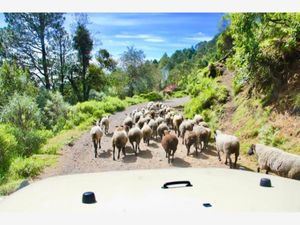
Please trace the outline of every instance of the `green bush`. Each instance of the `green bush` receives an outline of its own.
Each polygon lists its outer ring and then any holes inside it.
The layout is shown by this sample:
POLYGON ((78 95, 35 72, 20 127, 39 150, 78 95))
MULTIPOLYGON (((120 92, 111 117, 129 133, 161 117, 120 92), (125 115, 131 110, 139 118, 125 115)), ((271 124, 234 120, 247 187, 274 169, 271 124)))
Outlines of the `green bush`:
POLYGON ((15 154, 17 146, 17 141, 14 135, 12 135, 11 130, 7 125, 0 125, 0 175, 5 171, 6 171, 10 163, 11 159, 15 154))
POLYGON ((270 145, 276 147, 281 145, 285 143, 285 138, 280 136, 279 133, 279 129, 273 126, 269 125, 266 125, 262 127, 261 128, 259 131, 259 137, 262 142, 267 145, 270 145))
POLYGON ((32 129, 36 129, 41 127, 41 114, 39 109, 38 106, 33 98, 25 95, 14 94, 7 105, 4 106, 1 113, 1 117, 3 121, 4 122, 9 123, 13 126, 17 127, 23 131, 27 131, 32 129))
POLYGON ((12 131, 18 142, 17 148, 17 154, 21 156, 29 156, 38 151, 42 145, 46 143, 47 139, 47 138, 51 137, 51 132, 43 130, 32 130, 24 131, 18 128, 14 127, 13 126, 13 131, 12 131))
POLYGON ((163 95, 160 93, 156 92, 152 91, 154 92, 150 92, 145 94, 140 94, 139 96, 143 98, 148 100, 149 101, 156 101, 163 100, 163 95))
POLYGON ((50 92, 49 97, 49 98, 46 102, 44 107, 42 110, 43 120, 43 124, 48 128, 46 129, 51 129, 56 133, 60 131, 64 126, 66 120, 65 119, 67 115, 69 107, 68 103, 64 102, 63 96, 58 92, 50 92))
POLYGON ((42 170, 44 165, 42 159, 36 160, 38 159, 30 158, 25 158, 17 157, 19 158, 15 158, 11 164, 10 169, 10 173, 13 177, 18 178, 24 178, 37 176, 42 170))

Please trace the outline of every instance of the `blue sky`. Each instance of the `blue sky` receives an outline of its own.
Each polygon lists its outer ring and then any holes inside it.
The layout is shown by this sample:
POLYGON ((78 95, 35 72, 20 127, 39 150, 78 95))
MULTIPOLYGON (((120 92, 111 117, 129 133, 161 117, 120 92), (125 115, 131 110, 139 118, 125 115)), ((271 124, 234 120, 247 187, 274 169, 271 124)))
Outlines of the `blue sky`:
MULTIPOLYGON (((88 13, 90 23, 88 27, 92 34, 94 41, 94 51, 104 47, 112 54, 114 58, 118 59, 123 52, 127 49, 127 46, 133 46, 138 49, 143 49, 147 59, 159 59, 166 52, 169 56, 178 49, 188 48, 196 44, 201 41, 207 41, 211 39, 218 33, 220 20, 223 14, 221 13, 88 13)), ((66 17, 65 26, 68 31, 71 31, 71 25, 74 20, 74 14, 69 13, 65 15, 66 17)), ((0 14, 0 26, 5 26, 4 18, 3 14, 0 14)))

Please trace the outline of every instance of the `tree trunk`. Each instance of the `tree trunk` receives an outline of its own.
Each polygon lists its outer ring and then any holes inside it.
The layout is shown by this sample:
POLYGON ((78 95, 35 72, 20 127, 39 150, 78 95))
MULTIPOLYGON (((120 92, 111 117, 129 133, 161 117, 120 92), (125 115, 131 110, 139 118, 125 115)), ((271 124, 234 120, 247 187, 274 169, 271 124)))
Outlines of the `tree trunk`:
POLYGON ((45 19, 43 15, 40 15, 39 20, 40 18, 40 24, 41 28, 40 33, 41 46, 42 52, 42 60, 43 70, 44 74, 43 74, 45 78, 45 88, 48 90, 52 89, 51 88, 51 86, 48 72, 47 63, 46 53, 45 38, 45 23, 44 19, 45 19))

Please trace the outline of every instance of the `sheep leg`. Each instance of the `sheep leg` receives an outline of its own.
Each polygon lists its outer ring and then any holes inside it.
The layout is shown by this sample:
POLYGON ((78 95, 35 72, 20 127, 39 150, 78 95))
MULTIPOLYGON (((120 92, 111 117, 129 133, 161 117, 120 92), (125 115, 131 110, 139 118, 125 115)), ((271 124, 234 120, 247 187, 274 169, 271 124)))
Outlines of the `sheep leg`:
POLYGON ((235 157, 234 168, 238 167, 237 166, 237 164, 238 154, 235 154, 235 157))
POLYGON ((147 141, 147 145, 149 146, 150 141, 150 137, 147 141))
POLYGON ((100 150, 101 148, 101 139, 98 140, 99 148, 100 150))
POLYGON ((125 147, 123 147, 122 150, 123 155, 126 156, 125 149, 125 147))
POLYGON ((198 156, 198 150, 196 142, 194 145, 196 153, 196 156, 198 156))
POLYGON ((120 154, 121 148, 118 148, 118 160, 120 158, 120 154))
POLYGON ((95 158, 97 158, 97 141, 93 140, 95 141, 93 141, 94 147, 95 158))
POLYGON ((113 145, 113 160, 115 160, 115 145, 113 145))
POLYGON ((228 156, 230 168, 232 168, 232 161, 230 155, 228 156))
POLYGON ((257 172, 260 173, 260 167, 257 167, 257 172))
POLYGON ((221 151, 217 150, 218 156, 219 161, 221 161, 220 152, 221 151))
POLYGON ((190 153, 190 147, 187 143, 186 145, 187 151, 187 157, 190 153))

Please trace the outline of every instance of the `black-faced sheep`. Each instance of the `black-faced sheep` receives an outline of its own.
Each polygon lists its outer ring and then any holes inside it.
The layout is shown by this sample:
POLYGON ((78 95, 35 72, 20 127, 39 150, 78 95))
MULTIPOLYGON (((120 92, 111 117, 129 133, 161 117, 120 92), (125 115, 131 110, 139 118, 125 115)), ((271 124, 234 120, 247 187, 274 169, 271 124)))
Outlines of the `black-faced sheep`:
POLYGON ((270 171, 280 176, 300 180, 300 156, 285 152, 280 149, 273 147, 268 146, 261 144, 252 144, 248 152, 249 156, 255 153, 258 159, 258 166, 257 171, 260 172, 260 169, 265 169, 267 174, 270 171))
POLYGON ((123 126, 119 126, 121 127, 117 127, 112 137, 113 155, 113 160, 115 160, 115 147, 119 148, 118 149, 118 160, 120 156, 120 151, 122 150, 124 156, 126 156, 125 149, 126 144, 128 140, 128 137, 126 132, 123 126))
POLYGON ((98 145, 100 150, 101 148, 101 139, 103 135, 103 131, 101 129, 97 124, 96 126, 92 127, 90 132, 92 139, 94 147, 95 158, 97 158, 97 151, 98 145))
POLYGON ((177 139, 176 135, 170 134, 170 132, 166 130, 164 133, 165 133, 165 135, 162 140, 161 142, 162 146, 164 149, 166 153, 166 158, 168 158, 168 163, 173 162, 174 158, 174 155, 177 149, 178 141, 178 137, 177 139))
POLYGON ((136 126, 132 128, 131 128, 128 133, 128 137, 130 144, 131 142, 132 147, 135 152, 135 155, 137 155, 139 149, 140 152, 140 142, 142 138, 143 137, 142 132, 139 128, 140 127, 136 126), (135 147, 134 145, 135 142, 135 147))
POLYGON ((231 169, 232 167, 232 161, 230 157, 231 153, 235 155, 235 158, 234 167, 236 167, 236 163, 239 155, 240 145, 238 138, 234 136, 226 134, 223 134, 221 131, 217 130, 216 129, 215 137, 216 143, 216 147, 218 155, 219 161, 221 161, 220 152, 221 152, 225 153, 226 161, 225 159, 225 164, 227 164, 227 160, 229 160, 230 166, 231 169))

